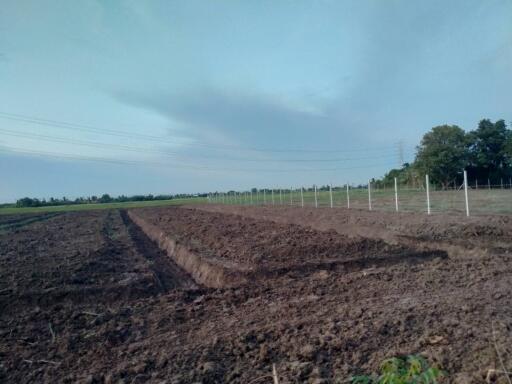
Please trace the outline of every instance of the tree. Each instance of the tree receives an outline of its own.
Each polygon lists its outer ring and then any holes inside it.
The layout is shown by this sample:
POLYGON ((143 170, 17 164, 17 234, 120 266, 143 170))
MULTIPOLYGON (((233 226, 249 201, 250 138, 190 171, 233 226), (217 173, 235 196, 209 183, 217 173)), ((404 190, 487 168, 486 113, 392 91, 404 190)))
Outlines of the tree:
POLYGON ((467 164, 469 153, 466 134, 461 128, 455 125, 443 125, 432 128, 432 130, 424 135, 418 147, 415 162, 415 167, 421 172, 429 175, 431 181, 439 183, 445 188, 462 173, 463 169, 467 164))
POLYGON ((508 130, 508 138, 506 144, 505 142, 504 152, 508 166, 512 166, 512 131, 510 130, 508 130))
POLYGON ((112 199, 109 194, 103 194, 99 200, 98 199, 99 203, 108 203, 112 201, 112 199))
POLYGON ((396 169, 392 169, 384 175, 384 176, 381 180, 377 180, 376 187, 394 186, 394 179, 397 178, 398 185, 403 185, 407 184, 412 185, 416 185, 420 183, 420 175, 418 175, 418 171, 415 167, 408 163, 404 163, 402 168, 396 169))
POLYGON ((506 124, 504 120, 499 120, 494 123, 488 119, 484 119, 479 122, 478 128, 468 134, 469 142, 471 153, 471 172, 475 178, 488 178, 496 180, 502 177, 510 175, 511 166, 510 145, 511 135, 511 131, 507 129, 506 124))
POLYGON ((30 198, 27 197, 17 200, 16 205, 16 207, 38 207, 42 205, 41 201, 39 199, 35 198, 30 198))

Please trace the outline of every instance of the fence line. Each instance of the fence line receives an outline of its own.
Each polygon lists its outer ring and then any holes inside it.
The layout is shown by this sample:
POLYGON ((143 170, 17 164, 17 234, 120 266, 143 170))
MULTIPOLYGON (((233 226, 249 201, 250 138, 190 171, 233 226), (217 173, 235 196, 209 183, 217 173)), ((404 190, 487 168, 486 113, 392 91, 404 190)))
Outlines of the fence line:
POLYGON ((490 214, 512 214, 512 178, 508 184, 501 180, 499 184, 492 184, 488 179, 484 184, 477 180, 469 181, 464 170, 464 180, 462 185, 453 184, 445 189, 430 183, 428 175, 425 175, 425 181, 413 188, 409 185, 401 185, 395 177, 390 189, 369 180, 367 185, 352 186, 348 183, 340 185, 330 184, 319 188, 316 184, 310 187, 301 186, 299 190, 293 187, 288 189, 278 188, 270 188, 252 189, 245 191, 231 191, 210 193, 207 198, 209 203, 245 205, 286 205, 302 207, 321 207, 391 211, 400 212, 423 212, 427 214, 442 213, 458 213, 468 215, 490 214), (277 199, 276 193, 280 194, 277 199))

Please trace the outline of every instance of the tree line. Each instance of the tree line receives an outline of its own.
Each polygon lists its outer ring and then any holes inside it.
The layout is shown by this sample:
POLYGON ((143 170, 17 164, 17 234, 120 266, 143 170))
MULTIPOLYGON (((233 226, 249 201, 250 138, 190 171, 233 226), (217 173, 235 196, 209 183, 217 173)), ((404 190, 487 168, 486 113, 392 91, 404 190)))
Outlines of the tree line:
MULTIPOLYGON (((444 189, 462 182, 464 168, 468 174, 468 178, 480 184, 499 184, 505 180, 505 184, 512 176, 512 130, 508 129, 504 119, 493 122, 488 119, 482 119, 478 124, 477 128, 468 132, 456 125, 442 125, 434 127, 422 137, 421 142, 417 147, 414 162, 403 164, 401 168, 393 169, 386 173, 383 178, 372 181, 376 188, 393 185, 395 177, 401 185, 419 186, 423 184, 425 175, 429 175, 430 181, 444 189)), ((73 200, 65 197, 61 198, 40 199, 27 197, 17 200, 16 207, 34 207, 64 205, 140 201, 165 200, 180 198, 206 197, 206 194, 142 195, 111 197, 108 193, 101 196, 80 197, 73 200)), ((319 186, 317 190, 328 190, 329 186, 319 186)))
POLYGON ((17 200, 16 207, 35 207, 54 206, 65 205, 88 204, 118 203, 123 202, 149 201, 160 200, 166 200, 186 198, 197 197, 205 197, 207 194, 184 194, 162 195, 139 195, 129 196, 121 195, 117 197, 112 197, 108 194, 104 194, 101 196, 80 197, 75 199, 69 199, 65 197, 61 198, 57 198, 41 199, 25 197, 17 200))
POLYGON ((391 169, 381 180, 375 180, 376 186, 393 184, 395 176, 400 184, 421 185, 427 173, 430 181, 445 189, 452 185, 460 184, 463 179, 463 170, 467 170, 468 178, 480 184, 499 184, 503 182, 508 183, 512 175, 512 130, 508 129, 504 119, 493 122, 488 119, 482 119, 478 124, 477 128, 468 132, 456 125, 442 125, 434 127, 424 135, 416 149, 415 160, 411 163, 405 163, 400 169, 391 169))

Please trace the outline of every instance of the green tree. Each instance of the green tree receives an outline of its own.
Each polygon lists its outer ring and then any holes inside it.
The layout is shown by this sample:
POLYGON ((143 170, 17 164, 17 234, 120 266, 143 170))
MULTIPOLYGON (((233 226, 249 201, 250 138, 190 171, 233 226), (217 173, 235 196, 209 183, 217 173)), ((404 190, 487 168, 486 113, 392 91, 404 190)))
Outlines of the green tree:
POLYGON ((107 203, 112 202, 113 199, 111 198, 109 194, 103 194, 99 200, 98 199, 99 203, 107 203))
POLYGON ((488 119, 484 119, 479 122, 478 128, 468 134, 471 153, 471 163, 473 176, 479 178, 489 178, 495 180, 505 176, 510 175, 511 161, 511 131, 507 129, 506 124, 504 120, 499 120, 494 123, 488 119))
POLYGON ((393 187, 394 183, 394 178, 397 178, 398 185, 416 185, 420 183, 420 176, 417 169, 409 163, 404 163, 402 168, 396 169, 392 169, 384 175, 382 179, 377 181, 376 186, 380 187, 387 186, 393 187))
POLYGON ((417 152, 414 166, 421 173, 428 174, 432 182, 440 183, 445 189, 450 182, 457 178, 467 164, 469 153, 466 134, 461 128, 455 125, 443 125, 434 127, 427 133, 423 137, 420 144, 417 148, 417 152))
POLYGON ((508 132, 508 138, 504 148, 504 152, 506 157, 506 160, 509 166, 511 166, 512 164, 512 132, 510 129, 508 132))

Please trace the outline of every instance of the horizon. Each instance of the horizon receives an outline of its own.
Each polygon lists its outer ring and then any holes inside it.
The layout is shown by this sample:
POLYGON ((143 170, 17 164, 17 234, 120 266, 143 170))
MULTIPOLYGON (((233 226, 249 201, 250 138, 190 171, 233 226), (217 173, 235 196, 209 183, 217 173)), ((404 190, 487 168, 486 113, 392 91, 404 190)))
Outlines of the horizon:
POLYGON ((401 160, 411 162, 422 136, 433 127, 444 124, 457 125, 469 132, 483 119, 511 121, 512 47, 511 1, 460 1, 446 2, 394 1, 324 1, 314 2, 228 2, 217 4, 197 1, 181 2, 115 2, 85 1, 62 4, 56 1, 5 1, 0 12, 0 167, 0 202, 9 203, 26 196, 36 198, 102 196, 196 193, 327 184, 363 183, 399 166, 401 160))

